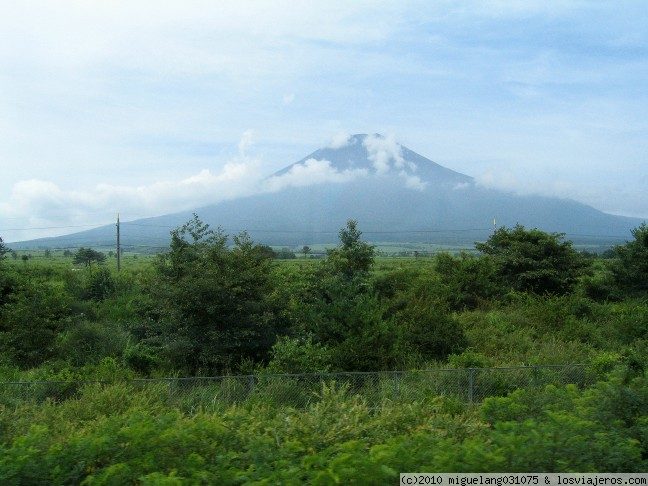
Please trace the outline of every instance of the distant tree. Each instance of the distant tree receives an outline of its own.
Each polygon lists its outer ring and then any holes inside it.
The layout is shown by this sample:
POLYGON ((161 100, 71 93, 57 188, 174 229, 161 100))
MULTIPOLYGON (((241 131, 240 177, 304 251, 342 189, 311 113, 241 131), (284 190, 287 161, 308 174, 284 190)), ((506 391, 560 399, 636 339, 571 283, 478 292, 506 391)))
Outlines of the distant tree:
POLYGON ((494 259, 496 273, 504 284, 516 290, 536 293, 565 294, 571 291, 587 265, 584 258, 573 248, 571 242, 563 240, 564 234, 546 232, 536 229, 527 230, 520 224, 511 229, 504 227, 497 229, 486 242, 475 245, 478 250, 494 259))
POLYGON ((302 247, 301 252, 304 256, 305 257, 307 257, 311 252, 311 248, 308 246, 306 245, 302 247))
POLYGON ((276 251, 276 256, 275 258, 286 260, 287 259, 295 259, 296 257, 295 253, 293 252, 288 248, 282 248, 282 249, 277 252, 276 251))
POLYGON ((51 255, 51 251, 50 249, 46 249, 44 253, 44 257, 47 258, 51 258, 52 254, 51 255))
POLYGON ((70 257, 72 256, 72 252, 70 250, 66 249, 65 251, 64 249, 63 256, 66 257, 70 257))
POLYGON ((26 264, 30 257, 30 255, 24 254, 21 256, 21 260, 26 264))
POLYGON ((268 259, 273 259, 277 257, 277 253, 269 246, 267 245, 258 245, 258 251, 265 255, 268 259))
POLYGON ((112 250, 108 252, 108 256, 109 258, 113 258, 115 256, 115 252, 113 252, 112 250))
POLYGON ((15 260, 18 258, 18 255, 16 251, 12 250, 11 253, 12 259, 15 260))
POLYGON ((1 236, 0 238, 0 260, 4 259, 6 255, 10 250, 6 247, 2 238, 1 236))
POLYGON ((99 263, 103 263, 106 257, 103 253, 90 248, 81 247, 74 255, 74 264, 81 264, 88 267, 94 262, 99 263))
POLYGON ((375 247, 361 240, 361 233, 358 228, 357 221, 353 220, 349 220, 344 228, 340 229, 339 236, 341 244, 337 247, 333 249, 327 250, 327 262, 335 272, 343 275, 349 278, 352 278, 360 274, 366 274, 371 268, 374 262, 375 247))
POLYGON ((610 267, 615 285, 621 290, 630 293, 648 292, 648 225, 644 223, 631 231, 635 240, 630 241, 623 245, 616 246, 613 251, 616 258, 612 263, 610 267))

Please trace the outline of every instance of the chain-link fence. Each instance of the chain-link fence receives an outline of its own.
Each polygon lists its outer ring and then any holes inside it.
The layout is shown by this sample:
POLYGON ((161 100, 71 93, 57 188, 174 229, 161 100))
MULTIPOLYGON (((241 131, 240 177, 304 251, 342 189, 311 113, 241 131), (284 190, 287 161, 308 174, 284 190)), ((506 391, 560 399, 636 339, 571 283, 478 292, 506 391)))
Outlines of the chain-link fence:
POLYGON ((586 365, 570 364, 566 365, 496 368, 437 369, 416 371, 316 373, 300 374, 267 374, 203 377, 134 379, 120 382, 90 381, 40 381, 0 383, 0 404, 6 406, 50 400, 55 402, 78 397, 84 393, 93 393, 110 386, 124 386, 123 393, 145 393, 187 410, 197 410, 253 401, 280 406, 303 407, 319 400, 324 389, 335 388, 347 395, 359 395, 371 406, 378 406, 386 401, 399 402, 423 401, 436 396, 451 396, 468 403, 476 403, 490 396, 503 396, 518 388, 541 387, 550 384, 558 385, 571 384, 581 387, 589 386, 596 381, 596 373, 586 365))

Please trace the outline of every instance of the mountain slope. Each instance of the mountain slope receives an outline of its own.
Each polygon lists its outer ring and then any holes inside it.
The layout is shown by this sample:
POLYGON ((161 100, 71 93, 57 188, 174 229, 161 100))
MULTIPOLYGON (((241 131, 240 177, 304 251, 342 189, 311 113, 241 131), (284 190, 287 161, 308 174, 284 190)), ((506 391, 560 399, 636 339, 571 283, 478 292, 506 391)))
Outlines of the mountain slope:
MULTIPOLYGON (((640 224, 640 220, 607 214, 586 205, 570 200, 536 196, 521 196, 478 186, 471 177, 446 168, 380 135, 353 135, 342 145, 320 149, 268 177, 257 194, 223 202, 195 210, 202 219, 214 226, 220 226, 230 234, 246 229, 256 241, 274 245, 295 245, 336 242, 338 229, 350 218, 358 219, 367 240, 387 242, 469 243, 486 238, 492 229, 493 217, 501 225, 511 226, 518 223, 548 231, 566 232, 571 239, 590 242, 613 242, 628 238, 630 229, 640 224)), ((166 246, 170 229, 191 218, 191 211, 186 211, 122 224, 122 241, 126 245, 166 246)), ((106 226, 68 236, 22 242, 14 247, 57 247, 113 244, 115 226, 106 226)))

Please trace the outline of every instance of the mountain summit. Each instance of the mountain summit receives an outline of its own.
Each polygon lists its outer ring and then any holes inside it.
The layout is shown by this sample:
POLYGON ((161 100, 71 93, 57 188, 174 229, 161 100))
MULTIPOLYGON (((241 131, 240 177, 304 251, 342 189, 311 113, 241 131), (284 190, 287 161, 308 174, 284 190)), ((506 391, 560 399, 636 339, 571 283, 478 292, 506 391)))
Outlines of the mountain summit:
POLYGON ((300 160, 275 173, 272 177, 280 177, 288 173, 296 167, 305 165, 309 160, 319 160, 329 161, 332 168, 340 172, 358 170, 365 170, 370 174, 386 174, 390 172, 398 173, 402 177, 409 177, 418 178, 423 182, 470 183, 472 178, 444 167, 399 144, 395 139, 378 134, 369 135, 365 134, 355 134, 328 147, 319 149, 300 160))
MULTIPOLYGON (((607 214, 573 200, 536 196, 522 196, 479 186, 473 178, 444 167, 401 145, 394 138, 375 134, 356 134, 337 141, 312 153, 264 179, 257 193, 194 210, 208 224, 222 227, 229 235, 246 229, 256 241, 272 245, 285 246, 336 242, 338 229, 350 218, 357 219, 366 238, 375 242, 468 244, 489 237, 494 218, 499 225, 511 226, 518 223, 547 231, 567 233, 568 238, 585 242, 610 243, 628 238, 630 229, 640 224, 641 220, 607 214)), ((147 245, 159 247, 163 241, 168 241, 169 230, 191 219, 191 210, 122 224, 122 237, 125 247, 147 245)), ((114 243, 114 227, 110 225, 72 235, 31 241, 12 246, 27 248, 31 247, 100 246, 114 243)))

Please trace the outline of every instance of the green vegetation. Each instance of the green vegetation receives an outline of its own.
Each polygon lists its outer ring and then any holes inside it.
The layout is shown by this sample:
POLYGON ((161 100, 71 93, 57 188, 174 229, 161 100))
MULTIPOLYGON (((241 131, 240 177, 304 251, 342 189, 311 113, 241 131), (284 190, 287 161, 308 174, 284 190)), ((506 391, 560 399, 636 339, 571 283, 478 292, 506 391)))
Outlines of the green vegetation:
POLYGON ((614 249, 611 258, 584 257, 559 235, 519 227, 498 229, 480 248, 481 253, 398 259, 379 258, 352 220, 340 232, 340 245, 321 258, 281 258, 278 253, 251 241, 245 233, 233 237, 233 246, 221 231, 211 229, 196 217, 173 232, 169 251, 158 256, 124 257, 123 272, 115 273, 106 259, 53 256, 43 259, 4 258, 11 252, 0 240, 0 381, 103 380, 111 384, 87 384, 75 395, 61 382, 56 400, 18 401, 7 384, 0 391, 0 481, 4 484, 278 484, 393 483, 399 471, 638 471, 648 468, 648 228, 644 225, 633 231, 633 240, 614 249), (171 404, 167 386, 137 387, 126 380, 137 377, 238 374, 255 374, 259 380, 277 373, 435 369, 585 363, 596 372, 597 385, 585 388, 569 385, 522 388, 495 382, 493 396, 473 405, 424 391, 408 402, 370 402, 342 384, 327 383, 314 391, 285 386, 276 393, 317 393, 316 399, 299 408, 262 397, 234 404, 218 400, 171 404))
MULTIPOLYGON (((82 264, 87 267, 90 266, 94 262, 99 263, 103 263, 106 258, 104 254, 100 252, 90 248, 86 248, 82 247, 75 253, 74 258, 74 264, 82 264)), ((51 256, 47 254, 44 256, 48 257, 51 256)))

